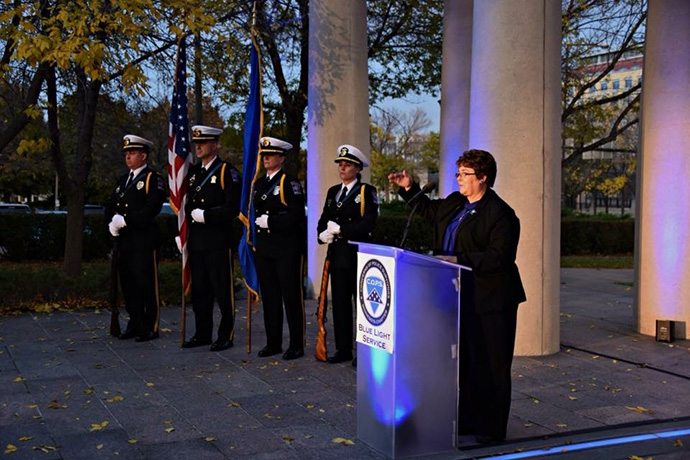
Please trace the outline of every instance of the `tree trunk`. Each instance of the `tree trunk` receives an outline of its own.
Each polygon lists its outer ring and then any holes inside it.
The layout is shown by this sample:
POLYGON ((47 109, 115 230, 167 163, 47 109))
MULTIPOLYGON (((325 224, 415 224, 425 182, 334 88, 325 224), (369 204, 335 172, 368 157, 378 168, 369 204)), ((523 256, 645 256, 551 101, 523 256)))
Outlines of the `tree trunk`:
MULTIPOLYGON (((97 104, 102 83, 98 81, 89 82, 83 72, 77 72, 79 82, 77 91, 78 97, 77 113, 78 133, 77 154, 71 179, 65 168, 58 168, 58 173, 62 169, 64 177, 60 177, 61 182, 66 186, 67 207, 68 211, 65 240, 65 251, 63 263, 63 270, 68 277, 76 277, 80 274, 83 251, 83 238, 84 222, 83 207, 85 199, 85 189, 92 164, 92 142, 94 130, 97 104)), ((57 159, 64 165, 64 158, 57 159)))
POLYGON ((284 165, 284 169, 295 177, 300 177, 300 172, 303 166, 299 155, 302 131, 305 119, 304 114, 305 107, 302 106, 294 108, 285 111, 287 130, 286 137, 286 141, 293 145, 293 150, 287 157, 284 165))

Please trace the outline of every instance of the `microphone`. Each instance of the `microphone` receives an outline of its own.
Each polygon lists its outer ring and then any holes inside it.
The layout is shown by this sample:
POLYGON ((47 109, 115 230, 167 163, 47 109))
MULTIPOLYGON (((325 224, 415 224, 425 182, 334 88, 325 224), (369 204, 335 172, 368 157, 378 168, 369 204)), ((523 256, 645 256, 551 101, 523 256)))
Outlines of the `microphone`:
MULTIPOLYGON (((437 183, 433 181, 430 181, 415 194, 408 202, 408 203, 413 201, 423 194, 429 193, 433 191, 437 187, 437 183)), ((404 229, 403 236, 399 246, 402 248, 406 239, 411 223, 412 218, 415 213, 418 206, 420 202, 418 201, 413 207, 409 215, 406 225, 404 229)))

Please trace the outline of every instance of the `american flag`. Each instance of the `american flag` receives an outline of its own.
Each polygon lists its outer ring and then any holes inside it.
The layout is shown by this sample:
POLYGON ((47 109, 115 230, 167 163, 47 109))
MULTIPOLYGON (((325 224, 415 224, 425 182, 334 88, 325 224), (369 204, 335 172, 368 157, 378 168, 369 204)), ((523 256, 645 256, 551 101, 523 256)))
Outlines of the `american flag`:
POLYGON ((186 61, 186 49, 185 38, 181 37, 179 42, 176 66, 176 77, 171 104, 168 145, 168 176, 170 196, 169 201, 178 218, 178 228, 182 246, 182 284, 185 294, 189 291, 191 279, 187 247, 187 220, 184 207, 187 188, 186 177, 191 162, 187 108, 186 61))

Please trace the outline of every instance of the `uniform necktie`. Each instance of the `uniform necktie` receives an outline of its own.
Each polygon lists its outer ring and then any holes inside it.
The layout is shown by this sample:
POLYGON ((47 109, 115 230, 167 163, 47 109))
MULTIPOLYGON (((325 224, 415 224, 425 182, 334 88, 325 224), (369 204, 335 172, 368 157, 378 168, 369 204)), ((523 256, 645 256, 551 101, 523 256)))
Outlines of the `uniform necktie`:
POLYGON ((344 184, 341 190, 340 196, 338 200, 338 203, 341 204, 343 203, 347 194, 347 188, 344 184))
POLYGON ((126 187, 130 185, 130 184, 133 180, 133 173, 134 172, 130 171, 127 182, 126 183, 126 187))

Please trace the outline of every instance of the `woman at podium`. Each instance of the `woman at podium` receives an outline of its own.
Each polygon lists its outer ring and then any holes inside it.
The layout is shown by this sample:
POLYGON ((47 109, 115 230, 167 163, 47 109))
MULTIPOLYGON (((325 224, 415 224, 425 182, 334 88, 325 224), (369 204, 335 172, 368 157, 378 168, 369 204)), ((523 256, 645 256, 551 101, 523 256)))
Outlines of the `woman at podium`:
POLYGON ((527 300, 515 261, 520 231, 519 221, 513 209, 492 190, 497 171, 496 163, 490 152, 472 149, 465 152, 456 161, 459 190, 442 199, 430 200, 406 172, 388 174, 389 181, 400 187, 398 193, 406 202, 416 205, 419 214, 433 223, 433 236, 434 252, 440 258, 472 268, 471 272, 463 270, 460 321, 460 384, 458 430, 461 435, 474 435, 478 442, 487 444, 499 442, 505 439, 511 400, 511 367, 514 348, 518 304, 527 300))

